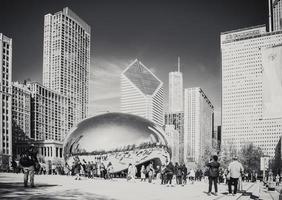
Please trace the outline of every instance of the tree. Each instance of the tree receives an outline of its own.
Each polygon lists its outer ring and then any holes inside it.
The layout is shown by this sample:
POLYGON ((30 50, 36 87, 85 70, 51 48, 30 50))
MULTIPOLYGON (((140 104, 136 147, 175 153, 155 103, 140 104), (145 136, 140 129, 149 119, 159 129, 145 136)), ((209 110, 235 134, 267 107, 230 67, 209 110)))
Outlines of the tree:
POLYGON ((241 149, 239 153, 239 159, 242 163, 246 171, 249 172, 255 171, 258 172, 260 171, 260 158, 264 155, 260 147, 256 147, 253 143, 249 143, 249 144, 244 145, 241 149))

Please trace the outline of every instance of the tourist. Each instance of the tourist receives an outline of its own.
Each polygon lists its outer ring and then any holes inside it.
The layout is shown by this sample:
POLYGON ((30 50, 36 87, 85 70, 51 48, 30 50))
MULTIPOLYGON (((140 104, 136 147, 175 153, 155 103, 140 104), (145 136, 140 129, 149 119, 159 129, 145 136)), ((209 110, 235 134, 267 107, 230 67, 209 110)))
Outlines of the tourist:
POLYGON ((192 168, 189 173, 189 179, 191 180, 191 184, 194 184, 195 178, 195 172, 193 168, 192 168))
POLYGON ((176 177, 176 184, 178 185, 182 185, 182 169, 180 165, 178 165, 177 161, 175 164, 175 169, 176 175, 175 173, 176 177))
POLYGON ((108 179, 112 179, 112 174, 114 170, 113 166, 111 162, 109 162, 107 166, 107 177, 108 179))
POLYGON ((140 172, 141 178, 141 182, 144 181, 145 181, 146 177, 146 170, 144 165, 142 165, 140 172))
POLYGON ((164 163, 161 167, 161 184, 166 184, 167 179, 166 176, 166 166, 164 163))
POLYGON ((38 163, 39 165, 37 158, 36 154, 37 154, 35 150, 34 145, 31 145, 26 151, 21 154, 20 163, 20 164, 23 168, 24 174, 24 186, 27 187, 28 183, 28 178, 30 175, 30 183, 31 187, 34 187, 34 172, 37 165, 38 163))
POLYGON ((275 178, 276 186, 279 186, 280 181, 280 177, 278 173, 275 178))
POLYGON ((151 183, 152 183, 153 178, 155 173, 155 171, 153 167, 153 163, 151 162, 149 165, 148 178, 148 182, 151 183))
POLYGON ((231 185, 234 185, 234 189, 233 194, 234 196, 237 192, 238 181, 241 174, 244 170, 243 166, 242 165, 238 160, 237 156, 236 155, 233 159, 233 161, 229 164, 228 169, 229 174, 230 178, 229 182, 228 183, 229 196, 230 195, 232 194, 232 190, 231 185))
POLYGON ((129 164, 127 178, 128 181, 134 179, 134 172, 135 174, 134 170, 135 171, 132 164, 130 162, 129 164))
POLYGON ((168 188, 169 186, 173 186, 172 184, 172 180, 174 173, 174 167, 172 163, 173 162, 168 162, 170 163, 166 166, 166 170, 167 184, 168 188))
POLYGON ((214 183, 215 196, 216 194, 217 196, 218 188, 217 186, 219 174, 219 168, 220 164, 218 162, 218 156, 216 155, 214 155, 211 162, 210 162, 205 166, 209 167, 209 175, 208 173, 209 184, 208 195, 210 195, 212 190, 212 184, 214 183))
POLYGON ((184 163, 182 166, 182 178, 183 182, 182 180, 182 186, 184 186, 187 182, 187 168, 184 163))
POLYGON ((80 161, 75 161, 74 164, 73 169, 74 167, 74 173, 76 177, 75 176, 75 180, 80 180, 80 174, 82 169, 80 161))

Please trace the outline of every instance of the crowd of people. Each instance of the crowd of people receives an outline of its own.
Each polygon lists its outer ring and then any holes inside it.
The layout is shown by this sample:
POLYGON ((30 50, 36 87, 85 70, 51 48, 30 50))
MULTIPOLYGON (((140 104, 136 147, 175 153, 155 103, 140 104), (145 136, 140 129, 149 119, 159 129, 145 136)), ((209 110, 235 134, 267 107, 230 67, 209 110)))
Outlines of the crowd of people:
MULTIPOLYGON (((218 191, 218 184, 222 183, 228 185, 229 195, 235 195, 238 190, 242 189, 242 181, 256 181, 258 177, 257 172, 244 172, 244 168, 236 156, 226 169, 221 167, 217 156, 215 155, 207 162, 205 168, 197 169, 192 168, 188 169, 185 164, 183 164, 168 162, 158 165, 152 162, 146 163, 140 166, 136 166, 135 163, 130 163, 127 169, 117 173, 115 172, 113 164, 109 161, 106 165, 102 160, 88 161, 88 162, 83 159, 81 160, 77 157, 70 166, 67 162, 63 165, 47 164, 38 162, 34 148, 32 145, 27 151, 22 154, 20 160, 18 161, 13 160, 11 165, 15 173, 24 172, 24 186, 28 186, 28 178, 30 178, 30 183, 31 187, 34 187, 34 174, 45 175, 65 175, 74 176, 75 180, 79 180, 82 178, 87 178, 91 179, 98 178, 109 179, 126 177, 127 181, 133 182, 138 181, 152 183, 159 183, 168 187, 173 187, 178 185, 183 186, 189 182, 193 184, 197 181, 203 181, 208 182, 208 190, 207 194, 211 195, 212 191, 212 187, 214 187, 214 195, 217 195, 218 191), (232 185, 234 188, 232 191, 232 185)), ((280 184, 281 178, 278 173, 275 177, 272 172, 267 174, 267 179, 276 182, 276 186, 280 184)))

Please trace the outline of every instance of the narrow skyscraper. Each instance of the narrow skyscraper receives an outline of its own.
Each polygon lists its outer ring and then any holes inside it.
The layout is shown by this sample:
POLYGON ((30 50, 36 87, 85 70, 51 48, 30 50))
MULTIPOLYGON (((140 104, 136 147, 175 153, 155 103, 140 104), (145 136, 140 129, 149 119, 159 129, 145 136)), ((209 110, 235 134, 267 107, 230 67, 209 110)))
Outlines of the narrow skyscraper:
POLYGON ((201 88, 196 87, 194 88, 189 88, 184 90, 184 158, 185 162, 193 162, 198 163, 199 159, 205 152, 205 147, 212 147, 212 139, 214 116, 214 107, 201 88))
POLYGON ((63 10, 56 13, 54 15, 50 14, 45 15, 44 22, 44 39, 43 62, 43 85, 71 99, 69 105, 68 128, 69 129, 75 124, 86 118, 88 110, 89 84, 90 56, 90 44, 91 30, 90 26, 66 6, 63 10))
POLYGON ((282 0, 268 0, 269 2, 269 28, 270 32, 273 31, 277 31, 282 29, 282 0))
POLYGON ((143 117, 152 121, 161 126, 165 125, 164 124, 163 101, 164 103, 163 90, 163 82, 159 79, 144 65, 137 59, 132 63, 122 72, 121 77, 121 112, 137 115, 143 117))
POLYGON ((12 39, 7 37, 0 32, 0 67, 1 65, 0 72, 0 101, 0 165, 4 167, 10 166, 9 165, 12 154, 12 115, 11 111, 12 101, 11 87, 12 73, 12 39))
POLYGON ((181 71, 180 73, 180 57, 178 57, 178 71, 172 72, 169 73, 169 113, 183 112, 183 76, 181 71))

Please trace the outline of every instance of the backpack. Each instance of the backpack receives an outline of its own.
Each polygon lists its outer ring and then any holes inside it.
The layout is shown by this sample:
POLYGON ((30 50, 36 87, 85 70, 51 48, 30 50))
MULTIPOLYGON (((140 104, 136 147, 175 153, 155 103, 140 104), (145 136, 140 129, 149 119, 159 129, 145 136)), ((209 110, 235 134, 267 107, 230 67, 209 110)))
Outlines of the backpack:
POLYGON ((34 165, 35 164, 34 160, 33 160, 31 155, 26 152, 22 154, 19 163, 20 161, 20 164, 24 167, 29 167, 34 165))

